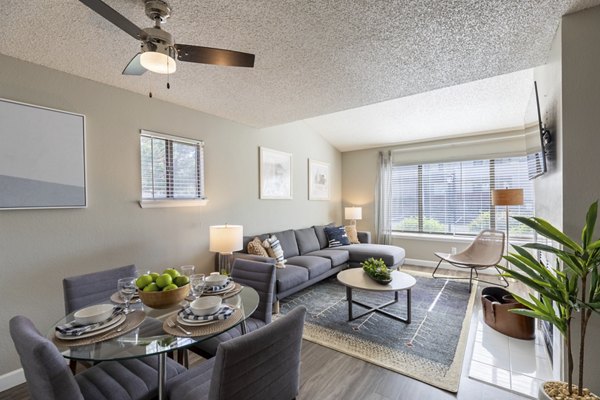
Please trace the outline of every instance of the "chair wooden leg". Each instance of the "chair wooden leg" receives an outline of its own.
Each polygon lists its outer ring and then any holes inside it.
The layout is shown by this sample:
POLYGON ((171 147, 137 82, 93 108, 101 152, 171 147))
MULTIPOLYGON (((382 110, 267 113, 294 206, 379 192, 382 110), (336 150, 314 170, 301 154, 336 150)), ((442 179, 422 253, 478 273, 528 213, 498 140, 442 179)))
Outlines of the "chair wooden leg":
POLYGON ((76 360, 72 359, 70 359, 69 362, 69 366, 74 376, 76 374, 77 362, 76 360))
POLYGON ((280 305, 279 301, 276 301, 273 305, 272 309, 272 313, 275 314, 279 314, 280 310, 280 305))

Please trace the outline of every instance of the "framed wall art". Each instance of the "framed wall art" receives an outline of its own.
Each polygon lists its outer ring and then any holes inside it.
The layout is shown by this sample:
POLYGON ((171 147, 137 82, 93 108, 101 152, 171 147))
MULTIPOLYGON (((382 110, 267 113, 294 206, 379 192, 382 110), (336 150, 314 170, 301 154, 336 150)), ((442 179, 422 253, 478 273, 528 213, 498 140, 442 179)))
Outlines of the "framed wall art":
POLYGON ((85 145, 85 116, 77 114, 4 99, 0 99, 0 210, 15 209, 60 208, 83 208, 87 206, 86 194, 85 145))
POLYGON ((292 154, 270 149, 263 147, 259 147, 260 155, 260 199, 292 199, 292 154))
POLYGON ((330 196, 330 179, 329 164, 327 163, 310 159, 308 160, 309 196, 309 200, 329 200, 330 196))

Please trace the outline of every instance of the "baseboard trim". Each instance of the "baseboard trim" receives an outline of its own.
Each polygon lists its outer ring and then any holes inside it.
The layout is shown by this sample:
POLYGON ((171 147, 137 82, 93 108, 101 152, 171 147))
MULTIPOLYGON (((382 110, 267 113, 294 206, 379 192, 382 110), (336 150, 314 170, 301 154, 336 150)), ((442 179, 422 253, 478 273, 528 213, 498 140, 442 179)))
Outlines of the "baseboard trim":
MULTIPOLYGON (((427 267, 433 269, 438 265, 438 261, 415 259, 406 258, 404 265, 412 265, 416 266, 427 267)), ((447 270, 464 271, 468 271, 468 269, 460 268, 454 266, 444 261, 440 266, 440 270, 446 269, 447 270)), ((489 268, 477 271, 479 274, 496 275, 498 274, 494 268, 489 268)))
POLYGON ((0 375, 0 392, 10 389, 16 386, 25 382, 24 370, 22 368, 0 375))

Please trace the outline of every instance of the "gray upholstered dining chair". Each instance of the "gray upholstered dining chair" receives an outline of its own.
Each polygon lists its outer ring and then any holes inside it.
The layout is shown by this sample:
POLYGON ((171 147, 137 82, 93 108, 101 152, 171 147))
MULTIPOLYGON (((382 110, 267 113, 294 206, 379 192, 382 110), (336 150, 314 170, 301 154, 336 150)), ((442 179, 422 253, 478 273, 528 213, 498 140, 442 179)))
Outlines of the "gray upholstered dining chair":
MULTIPOLYGON (((254 288, 258 292, 259 298, 259 303, 257 308, 251 316, 245 321, 247 332, 256 330, 270 323, 272 315, 272 306, 274 297, 275 283, 275 265, 251 260, 238 258, 234 261, 231 274, 232 279, 239 284, 254 288)), ((202 342, 189 349, 207 358, 212 357, 216 354, 218 345, 223 342, 242 335, 242 330, 239 325, 215 337, 202 342)))
POLYGON ((65 278, 63 280, 63 286, 65 313, 68 314, 83 307, 109 299, 111 295, 117 291, 117 283, 118 279, 136 275, 136 269, 134 264, 82 275, 65 278))
MULTIPOLYGON (((23 316, 15 316, 10 321, 10 333, 21 361, 31 398, 35 400, 101 400, 150 399, 158 396, 158 357, 152 356, 136 359, 129 359, 121 361, 105 361, 74 376, 69 369, 63 357, 54 344, 40 333, 29 319, 23 316)), ((166 371, 167 379, 171 379, 185 371, 185 368, 174 361, 168 359, 166 371)))
POLYGON ((302 337, 306 307, 299 306, 270 324, 247 334, 222 343, 219 346, 215 357, 175 377, 167 383, 169 398, 180 400, 196 400, 200 399, 217 400, 248 400, 252 399, 291 400, 297 396, 299 388, 299 374, 302 337))
MULTIPOLYGON (((136 272, 135 264, 125 266, 66 278, 63 279, 63 289, 65 314, 68 314, 81 308, 107 300, 117 291, 117 283, 118 279, 126 277, 135 276, 136 272)), ((75 373, 77 361, 71 359, 69 364, 73 373, 75 373)))

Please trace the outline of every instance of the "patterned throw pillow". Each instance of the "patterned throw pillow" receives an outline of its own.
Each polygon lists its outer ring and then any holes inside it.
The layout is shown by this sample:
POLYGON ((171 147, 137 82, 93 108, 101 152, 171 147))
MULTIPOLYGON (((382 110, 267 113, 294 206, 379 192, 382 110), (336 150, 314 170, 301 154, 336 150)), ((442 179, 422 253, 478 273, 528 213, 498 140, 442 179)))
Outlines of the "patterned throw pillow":
POLYGON ((344 227, 346 233, 351 244, 360 244, 357 233, 356 225, 349 225, 344 227))
POLYGON ((330 248, 337 247, 350 244, 350 241, 343 226, 334 227, 326 226, 324 229, 328 242, 330 248))
POLYGON ((274 235, 265 240, 262 244, 267 251, 270 257, 275 258, 277 262, 276 265, 277 268, 285 268, 285 264, 287 260, 284 259, 284 255, 283 250, 279 241, 275 235, 274 235))
POLYGON ((248 254, 256 255, 265 257, 269 257, 269 255, 265 248, 263 246, 261 240, 257 237, 256 237, 251 241, 249 242, 247 246, 247 250, 248 254))

